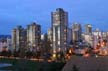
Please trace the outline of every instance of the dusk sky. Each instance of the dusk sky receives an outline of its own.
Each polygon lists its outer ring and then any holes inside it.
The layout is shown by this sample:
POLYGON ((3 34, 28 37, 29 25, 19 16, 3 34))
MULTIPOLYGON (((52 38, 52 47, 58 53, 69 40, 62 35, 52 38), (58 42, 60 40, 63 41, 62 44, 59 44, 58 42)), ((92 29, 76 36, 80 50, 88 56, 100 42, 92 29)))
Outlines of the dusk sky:
POLYGON ((41 25, 42 27, 42 32, 47 32, 47 29, 51 27, 51 13, 53 10, 54 12, 56 8, 62 8, 66 11, 68 12, 69 16, 69 25, 71 26, 73 22, 78 22, 82 24, 82 27, 85 24, 92 24, 93 28, 99 28, 105 31, 105 30, 108 31, 108 0, 1 0, 0 3, 0 34, 11 34, 11 30, 18 25, 22 25, 24 27, 28 24, 33 23, 31 22, 36 22, 36 23, 41 25))

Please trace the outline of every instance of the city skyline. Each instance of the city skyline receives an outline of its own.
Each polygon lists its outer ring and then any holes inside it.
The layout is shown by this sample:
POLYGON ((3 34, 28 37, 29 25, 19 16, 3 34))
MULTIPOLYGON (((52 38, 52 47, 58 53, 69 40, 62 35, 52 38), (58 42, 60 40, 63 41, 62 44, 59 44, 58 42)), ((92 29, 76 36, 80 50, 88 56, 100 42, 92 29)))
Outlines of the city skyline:
POLYGON ((53 1, 45 0, 43 3, 42 0, 38 1, 38 2, 34 0, 30 1, 30 0, 27 1, 23 0, 21 3, 21 0, 11 0, 13 1, 8 0, 6 1, 1 1, 0 4, 0 13, 1 19, 0 17, 0 22, 2 25, 0 28, 0 34, 11 34, 11 32, 12 28, 13 28, 18 25, 21 25, 25 27, 27 25, 32 22, 34 22, 34 21, 42 26, 42 32, 46 33, 49 27, 50 29, 51 25, 51 13, 53 10, 54 12, 56 8, 62 8, 66 11, 68 12, 69 16, 69 26, 71 26, 73 22, 78 22, 82 24, 82 25, 89 24, 93 25, 93 28, 99 28, 103 30, 106 30, 107 32, 107 25, 108 27, 107 22, 108 22, 107 19, 108 18, 107 13, 108 12, 107 7, 107 0, 103 1, 93 0, 89 1, 83 0, 84 1, 78 0, 80 1, 75 0, 71 1, 72 0, 67 1, 65 0, 53 1), (46 27, 46 29, 43 28, 46 27), (97 25, 98 23, 98 27, 97 25))
POLYGON ((0 71, 2 70, 9 71, 7 70, 14 71, 12 70, 23 71, 75 71, 108 71, 108 41, 108 19, 108 7, 108 0, 78 0, 26 0, 4 0, 0 1, 0 25, 1 23, 0 30, 0 71))

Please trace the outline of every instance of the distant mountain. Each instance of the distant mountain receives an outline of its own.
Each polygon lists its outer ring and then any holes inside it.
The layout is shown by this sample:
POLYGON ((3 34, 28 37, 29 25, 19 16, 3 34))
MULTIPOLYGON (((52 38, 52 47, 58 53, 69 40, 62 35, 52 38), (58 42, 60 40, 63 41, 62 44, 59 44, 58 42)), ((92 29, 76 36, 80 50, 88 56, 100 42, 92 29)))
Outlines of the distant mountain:
POLYGON ((0 39, 11 38, 11 35, 0 35, 0 39))

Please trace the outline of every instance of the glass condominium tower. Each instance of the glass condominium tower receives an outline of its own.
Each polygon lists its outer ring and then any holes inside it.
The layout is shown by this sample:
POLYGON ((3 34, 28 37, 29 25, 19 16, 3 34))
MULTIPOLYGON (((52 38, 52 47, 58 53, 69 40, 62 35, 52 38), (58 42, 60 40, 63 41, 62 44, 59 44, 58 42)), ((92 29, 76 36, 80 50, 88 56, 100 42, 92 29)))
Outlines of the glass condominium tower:
POLYGON ((35 51, 38 49, 39 49, 40 45, 41 35, 41 26, 33 22, 33 23, 27 26, 27 41, 28 45, 27 43, 28 49, 31 49, 35 51))
POLYGON ((68 13, 66 12, 61 8, 57 8, 56 11, 51 13, 52 25, 52 46, 53 50, 52 48, 53 52, 53 53, 62 52, 64 53, 66 51, 67 47, 67 35, 68 21, 68 13))
POLYGON ((26 38, 27 40, 26 35, 26 28, 25 30, 22 26, 18 26, 12 30, 12 46, 15 51, 16 51, 20 50, 25 49, 26 45, 26 38))

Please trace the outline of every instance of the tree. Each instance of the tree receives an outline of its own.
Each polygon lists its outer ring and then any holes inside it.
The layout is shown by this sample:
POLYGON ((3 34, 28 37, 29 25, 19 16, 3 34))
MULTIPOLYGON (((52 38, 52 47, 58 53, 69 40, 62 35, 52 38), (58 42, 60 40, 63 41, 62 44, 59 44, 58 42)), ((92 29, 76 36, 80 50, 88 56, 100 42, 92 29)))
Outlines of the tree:
POLYGON ((7 53, 8 53, 8 57, 10 57, 12 54, 11 50, 8 50, 7 53))
POLYGON ((1 54, 1 56, 7 56, 7 54, 8 56, 7 51, 2 51, 1 54))
POLYGON ((50 47, 51 42, 48 40, 49 41, 45 42, 45 52, 49 52, 51 49, 51 45, 50 47))
POLYGON ((32 52, 28 50, 26 53, 25 53, 27 58, 31 58, 33 55, 33 53, 32 52))
POLYGON ((0 54, 2 55, 0 56, 11 56, 11 51, 9 50, 7 50, 7 46, 3 47, 3 48, 0 54))
POLYGON ((97 69, 97 71, 100 71, 100 69, 97 69))
POLYGON ((75 66, 77 65, 73 65, 73 70, 71 71, 79 71, 77 67, 75 66))
POLYGON ((20 50, 16 51, 15 49, 13 53, 14 57, 19 57, 19 54, 20 50))

